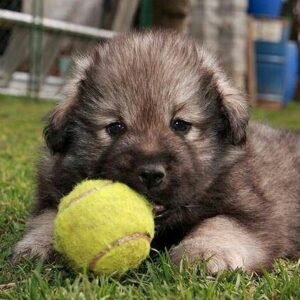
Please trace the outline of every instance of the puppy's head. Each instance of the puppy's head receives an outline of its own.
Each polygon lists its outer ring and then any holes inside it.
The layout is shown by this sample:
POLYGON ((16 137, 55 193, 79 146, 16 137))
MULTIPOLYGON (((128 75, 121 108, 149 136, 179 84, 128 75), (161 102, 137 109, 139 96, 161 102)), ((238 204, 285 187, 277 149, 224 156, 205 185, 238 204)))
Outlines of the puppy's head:
POLYGON ((231 86, 223 73, 215 63, 192 39, 169 32, 149 32, 119 36, 97 47, 86 57, 77 59, 77 67, 73 79, 68 86, 69 94, 64 101, 59 104, 50 117, 49 125, 45 129, 46 142, 53 155, 59 157, 65 171, 71 174, 77 172, 87 178, 106 178, 123 182, 144 194, 162 210, 168 211, 166 224, 174 221, 176 216, 184 219, 184 212, 189 212, 188 207, 201 201, 201 195, 209 188, 221 171, 233 161, 233 153, 237 153, 245 141, 246 135, 245 131, 248 119, 247 103, 236 89, 231 86))

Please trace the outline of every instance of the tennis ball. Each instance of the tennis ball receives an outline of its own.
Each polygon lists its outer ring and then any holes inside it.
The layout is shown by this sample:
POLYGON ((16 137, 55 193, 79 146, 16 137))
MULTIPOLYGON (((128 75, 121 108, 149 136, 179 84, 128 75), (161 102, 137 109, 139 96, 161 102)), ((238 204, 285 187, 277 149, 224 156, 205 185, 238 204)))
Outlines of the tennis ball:
POLYGON ((107 180, 86 180, 77 185, 72 192, 63 198, 59 206, 57 216, 54 223, 54 246, 57 251, 66 256, 73 266, 77 269, 94 271, 95 273, 122 274, 128 270, 136 267, 149 255, 150 247, 150 243, 154 235, 154 222, 151 205, 140 195, 125 185, 121 183, 112 182, 107 180))

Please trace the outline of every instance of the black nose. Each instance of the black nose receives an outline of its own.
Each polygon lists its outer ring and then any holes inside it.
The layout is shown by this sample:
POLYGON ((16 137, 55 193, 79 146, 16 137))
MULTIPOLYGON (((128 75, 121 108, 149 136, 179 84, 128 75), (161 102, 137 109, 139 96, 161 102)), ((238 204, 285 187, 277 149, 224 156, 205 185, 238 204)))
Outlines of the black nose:
POLYGON ((159 165, 158 166, 154 165, 149 165, 151 166, 145 166, 140 168, 138 173, 138 177, 141 182, 149 189, 159 186, 163 181, 163 179, 165 176, 165 171, 163 167, 159 165))

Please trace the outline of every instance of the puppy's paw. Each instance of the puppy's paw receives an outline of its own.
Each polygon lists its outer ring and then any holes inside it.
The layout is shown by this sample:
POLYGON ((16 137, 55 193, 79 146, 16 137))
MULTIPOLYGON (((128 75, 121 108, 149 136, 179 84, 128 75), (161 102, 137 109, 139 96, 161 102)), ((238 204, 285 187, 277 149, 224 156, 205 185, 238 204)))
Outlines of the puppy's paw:
POLYGON ((263 246, 263 243, 244 227, 234 220, 224 216, 218 216, 207 220, 197 227, 177 246, 172 249, 170 255, 171 259, 174 263, 179 264, 180 260, 184 258, 189 262, 203 261, 207 261, 208 272, 211 274, 226 270, 233 270, 239 268, 249 272, 260 270, 270 263, 267 253, 263 246))
POLYGON ((12 261, 14 263, 18 263, 22 257, 29 259, 39 258, 37 259, 47 260, 51 258, 54 252, 52 247, 53 243, 53 225, 56 212, 51 210, 49 210, 41 213, 30 220, 28 226, 29 230, 21 240, 15 245, 12 261))
POLYGON ((223 247, 220 245, 213 245, 208 241, 200 238, 196 239, 185 240, 177 246, 172 248, 170 252, 170 257, 173 262, 178 265, 183 258, 188 262, 193 263, 202 261, 206 261, 207 265, 207 270, 209 274, 215 274, 222 271, 227 270, 233 270, 238 268, 247 269, 246 265, 244 264, 243 257, 239 254, 237 250, 223 247))
POLYGON ((15 264, 19 263, 22 258, 30 259, 31 260, 36 259, 47 260, 52 256, 53 252, 52 248, 52 244, 47 240, 39 239, 41 240, 34 239, 33 240, 29 233, 21 240, 17 243, 14 249, 13 253, 12 262, 15 264))

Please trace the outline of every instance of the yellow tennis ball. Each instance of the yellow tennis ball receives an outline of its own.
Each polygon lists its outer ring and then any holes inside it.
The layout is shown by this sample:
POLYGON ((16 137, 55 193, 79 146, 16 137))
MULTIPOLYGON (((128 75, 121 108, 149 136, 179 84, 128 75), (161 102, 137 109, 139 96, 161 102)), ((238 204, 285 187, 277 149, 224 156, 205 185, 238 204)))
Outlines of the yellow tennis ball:
POLYGON ((54 225, 54 245, 56 250, 67 257, 76 269, 88 269, 97 273, 110 273, 123 274, 128 270, 136 267, 149 255, 150 247, 150 243, 154 235, 154 222, 151 205, 140 195, 122 183, 116 183, 106 180, 88 180, 82 182, 76 186, 72 192, 62 199, 54 225))

